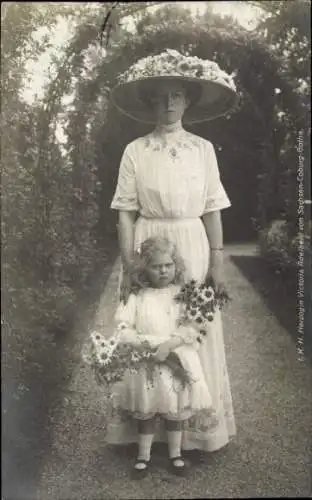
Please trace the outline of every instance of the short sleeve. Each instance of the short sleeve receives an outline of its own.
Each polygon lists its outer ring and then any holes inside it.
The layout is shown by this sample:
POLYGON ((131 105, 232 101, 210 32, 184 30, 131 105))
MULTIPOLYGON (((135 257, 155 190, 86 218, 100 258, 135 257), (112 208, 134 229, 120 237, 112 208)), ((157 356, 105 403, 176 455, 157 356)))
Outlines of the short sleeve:
POLYGON ((206 144, 205 159, 207 166, 206 190, 205 197, 205 203, 204 210, 203 214, 227 208, 231 206, 231 203, 221 182, 217 159, 213 145, 208 142, 206 144))
POLYGON ((136 295, 131 294, 126 304, 120 303, 115 314, 115 318, 116 328, 118 334, 121 342, 127 343, 134 344, 134 345, 140 343, 140 339, 138 338, 138 334, 135 328, 136 306, 136 295))
POLYGON ((111 209, 130 211, 138 211, 139 209, 137 186, 135 171, 135 167, 133 159, 129 151, 129 144, 125 149, 120 164, 117 185, 113 199, 111 205, 111 209))

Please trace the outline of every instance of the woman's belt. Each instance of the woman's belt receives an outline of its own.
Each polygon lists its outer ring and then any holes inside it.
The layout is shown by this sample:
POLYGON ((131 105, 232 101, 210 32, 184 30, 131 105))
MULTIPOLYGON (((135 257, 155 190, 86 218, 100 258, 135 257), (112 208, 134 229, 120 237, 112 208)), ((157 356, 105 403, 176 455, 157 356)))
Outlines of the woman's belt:
POLYGON ((200 219, 200 217, 199 216, 191 217, 156 217, 152 216, 148 217, 149 216, 145 215, 140 214, 140 217, 142 217, 142 219, 150 220, 165 221, 170 220, 168 221, 176 220, 174 221, 181 220, 193 220, 200 219))
POLYGON ((201 220, 199 216, 189 217, 154 217, 152 216, 150 217, 140 214, 139 218, 149 221, 162 222, 167 222, 171 223, 178 222, 188 222, 197 220, 201 220))

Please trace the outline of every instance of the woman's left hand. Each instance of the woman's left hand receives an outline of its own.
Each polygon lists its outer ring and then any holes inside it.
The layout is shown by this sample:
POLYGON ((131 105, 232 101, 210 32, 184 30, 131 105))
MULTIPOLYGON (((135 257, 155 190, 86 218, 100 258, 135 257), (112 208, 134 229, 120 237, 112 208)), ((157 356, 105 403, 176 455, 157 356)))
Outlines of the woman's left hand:
POLYGON ((220 295, 227 294, 228 294, 227 288, 224 277, 223 268, 221 267, 215 267, 210 270, 209 275, 213 280, 216 288, 216 293, 220 295))
POLYGON ((157 350, 154 355, 157 361, 162 362, 166 359, 171 351, 171 346, 168 342, 164 342, 158 346, 157 350))

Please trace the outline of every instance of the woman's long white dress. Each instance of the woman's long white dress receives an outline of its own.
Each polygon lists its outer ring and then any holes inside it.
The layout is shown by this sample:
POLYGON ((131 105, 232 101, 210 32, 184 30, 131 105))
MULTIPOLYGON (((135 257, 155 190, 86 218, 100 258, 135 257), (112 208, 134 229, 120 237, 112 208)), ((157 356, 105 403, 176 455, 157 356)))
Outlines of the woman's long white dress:
MULTIPOLYGON (((160 134, 153 132, 130 143, 125 149, 121 162, 117 186, 111 205, 111 209, 136 211, 140 214, 135 225, 135 250, 147 237, 159 235, 167 237, 176 244, 186 266, 186 279, 203 280, 207 274, 210 254, 209 244, 201 216, 206 213, 227 208, 231 205, 221 182, 214 147, 210 142, 200 137, 181 129, 177 131, 160 134)), ((200 449, 206 451, 213 451, 223 447, 236 432, 231 393, 225 354, 221 316, 219 311, 215 317, 214 326, 210 334, 201 345, 199 353, 207 383, 211 393, 215 412, 210 418, 190 418, 183 434, 183 449, 200 449)), ((137 440, 135 428, 131 430, 131 424, 121 418, 118 423, 115 415, 115 427, 110 442, 132 442, 137 440)), ((157 437, 159 440, 165 439, 161 429, 157 437)))

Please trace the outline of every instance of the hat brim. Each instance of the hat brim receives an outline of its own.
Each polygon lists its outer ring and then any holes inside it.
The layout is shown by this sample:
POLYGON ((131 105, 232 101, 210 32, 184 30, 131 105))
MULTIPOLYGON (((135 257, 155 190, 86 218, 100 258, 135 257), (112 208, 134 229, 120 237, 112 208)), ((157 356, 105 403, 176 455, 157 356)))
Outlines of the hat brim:
POLYGON ((212 120, 225 115, 230 112, 237 103, 238 99, 238 95, 235 91, 223 84, 216 81, 205 80, 197 78, 193 78, 180 76, 161 76, 140 79, 117 85, 112 90, 110 94, 111 101, 118 110, 125 115, 137 121, 155 125, 155 120, 152 110, 140 96, 142 91, 150 89, 152 84, 156 86, 161 81, 170 80, 193 83, 200 86, 201 90, 199 99, 188 107, 184 113, 183 122, 190 124, 195 123, 212 120))

